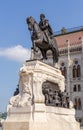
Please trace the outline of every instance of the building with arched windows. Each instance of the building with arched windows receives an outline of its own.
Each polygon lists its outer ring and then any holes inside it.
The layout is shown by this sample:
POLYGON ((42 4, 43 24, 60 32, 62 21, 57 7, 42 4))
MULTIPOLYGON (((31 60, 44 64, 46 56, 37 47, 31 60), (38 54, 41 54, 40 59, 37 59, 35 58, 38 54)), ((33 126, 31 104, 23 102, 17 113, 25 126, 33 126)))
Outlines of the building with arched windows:
POLYGON ((67 29, 64 28, 60 31, 62 32, 56 32, 55 37, 57 41, 59 50, 59 63, 61 71, 65 78, 66 88, 65 88, 74 104, 74 108, 76 109, 76 118, 80 123, 82 127, 83 125, 83 27, 77 27, 79 28, 67 29))

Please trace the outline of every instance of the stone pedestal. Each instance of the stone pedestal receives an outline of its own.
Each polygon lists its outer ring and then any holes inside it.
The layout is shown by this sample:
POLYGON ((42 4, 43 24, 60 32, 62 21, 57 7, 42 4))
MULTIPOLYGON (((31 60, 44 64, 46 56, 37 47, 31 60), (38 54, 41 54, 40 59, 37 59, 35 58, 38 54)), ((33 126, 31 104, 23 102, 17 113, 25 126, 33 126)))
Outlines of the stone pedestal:
POLYGON ((66 130, 80 130, 79 125, 79 124, 80 123, 76 122, 75 117, 75 110, 73 109, 61 108, 55 107, 51 107, 45 106, 41 104, 36 104, 30 108, 25 107, 23 108, 14 108, 10 109, 10 110, 9 114, 10 113, 7 118, 4 124, 4 130, 63 130, 61 129, 66 130))
POLYGON ((20 70, 19 75, 19 94, 15 96, 11 97, 10 101, 7 107, 7 113, 8 113, 6 121, 4 123, 4 130, 63 130, 79 130, 79 125, 77 121, 76 123, 75 116, 75 111, 73 108, 71 109, 50 106, 46 106, 45 103, 45 98, 42 92, 42 87, 45 82, 48 82, 57 84, 57 87, 58 88, 55 88, 56 86, 53 86, 53 89, 57 89, 59 88, 60 91, 63 92, 65 87, 65 83, 64 78, 61 74, 60 70, 56 68, 50 66, 39 61, 35 60, 33 61, 27 61, 20 70))

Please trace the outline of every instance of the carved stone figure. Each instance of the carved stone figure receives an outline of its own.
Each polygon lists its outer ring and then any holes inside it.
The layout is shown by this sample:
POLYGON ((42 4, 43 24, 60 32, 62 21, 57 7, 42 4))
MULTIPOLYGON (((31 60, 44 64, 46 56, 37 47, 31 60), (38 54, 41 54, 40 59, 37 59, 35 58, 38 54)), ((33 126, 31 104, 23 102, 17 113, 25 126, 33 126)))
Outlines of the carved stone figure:
POLYGON ((74 107, 73 106, 73 104, 69 99, 69 97, 67 93, 65 92, 60 92, 62 91, 57 88, 58 87, 55 83, 55 87, 52 83, 48 82, 46 82, 43 84, 42 91, 45 97, 45 104, 47 105, 59 107, 70 108, 74 107))
MULTIPOLYGON (((38 48, 39 48, 42 54, 43 59, 47 59, 47 54, 46 54, 48 50, 51 50, 52 52, 53 59, 53 63, 57 63, 58 61, 59 51, 58 50, 57 43, 54 37, 51 37, 52 32, 50 31, 49 35, 47 31, 48 27, 47 27, 46 31, 45 29, 43 30, 44 29, 40 29, 44 27, 41 27, 41 23, 39 28, 39 25, 35 20, 34 18, 30 16, 31 17, 28 17, 26 21, 27 21, 28 27, 28 28, 31 32, 31 37, 33 45, 33 47, 32 47, 35 53, 37 47, 38 48), (47 44, 48 43, 50 44, 47 44)), ((46 25, 47 25, 47 21, 45 20, 46 21, 46 25)))
POLYGON ((51 88, 49 88, 48 101, 49 104, 52 105, 53 105, 53 92, 51 88))
POLYGON ((47 87, 44 91, 44 87, 42 91, 45 96, 45 104, 49 105, 48 104, 49 100, 49 89, 47 87))
POLYGON ((22 107, 32 105, 32 100, 33 102, 32 97, 32 89, 31 88, 32 78, 30 74, 27 75, 29 76, 24 76, 24 75, 20 77, 19 86, 19 93, 17 93, 15 92, 13 97, 10 98, 12 99, 10 99, 8 107, 7 106, 7 110, 8 112, 9 108, 14 107, 22 107))
POLYGON ((53 102, 55 106, 60 106, 60 97, 58 96, 58 92, 56 91, 53 96, 53 102))
POLYGON ((63 95, 62 100, 62 107, 68 108, 67 107, 66 96, 65 98, 63 95))
POLYGON ((18 107, 19 99, 20 101, 21 95, 19 94, 17 95, 16 95, 10 98, 9 105, 8 103, 7 109, 7 113, 11 107, 18 107))

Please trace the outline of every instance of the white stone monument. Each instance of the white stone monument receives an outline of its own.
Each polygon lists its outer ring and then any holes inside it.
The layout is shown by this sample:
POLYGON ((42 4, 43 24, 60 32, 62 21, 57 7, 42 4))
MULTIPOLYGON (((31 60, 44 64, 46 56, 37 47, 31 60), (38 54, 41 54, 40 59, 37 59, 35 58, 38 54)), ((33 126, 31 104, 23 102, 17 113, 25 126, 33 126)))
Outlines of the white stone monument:
POLYGON ((68 108, 59 107, 51 106, 45 104, 45 97, 42 91, 42 87, 45 82, 48 82, 56 84, 61 92, 64 92, 65 87, 65 83, 64 78, 61 74, 60 70, 42 62, 38 60, 29 60, 31 61, 27 61, 20 70, 19 75, 19 94, 15 96, 11 97, 11 98, 7 107, 7 118, 4 123, 3 130, 80 130, 79 124, 75 119, 75 111, 72 107, 68 108))

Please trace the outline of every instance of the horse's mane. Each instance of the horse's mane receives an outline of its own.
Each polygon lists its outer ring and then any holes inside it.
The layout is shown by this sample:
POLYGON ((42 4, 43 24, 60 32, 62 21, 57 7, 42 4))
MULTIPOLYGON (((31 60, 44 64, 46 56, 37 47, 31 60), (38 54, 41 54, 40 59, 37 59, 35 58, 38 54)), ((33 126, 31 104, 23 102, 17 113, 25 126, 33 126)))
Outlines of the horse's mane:
POLYGON ((34 23, 38 24, 35 19, 31 16, 26 19, 27 23, 33 21, 34 21, 34 23))

